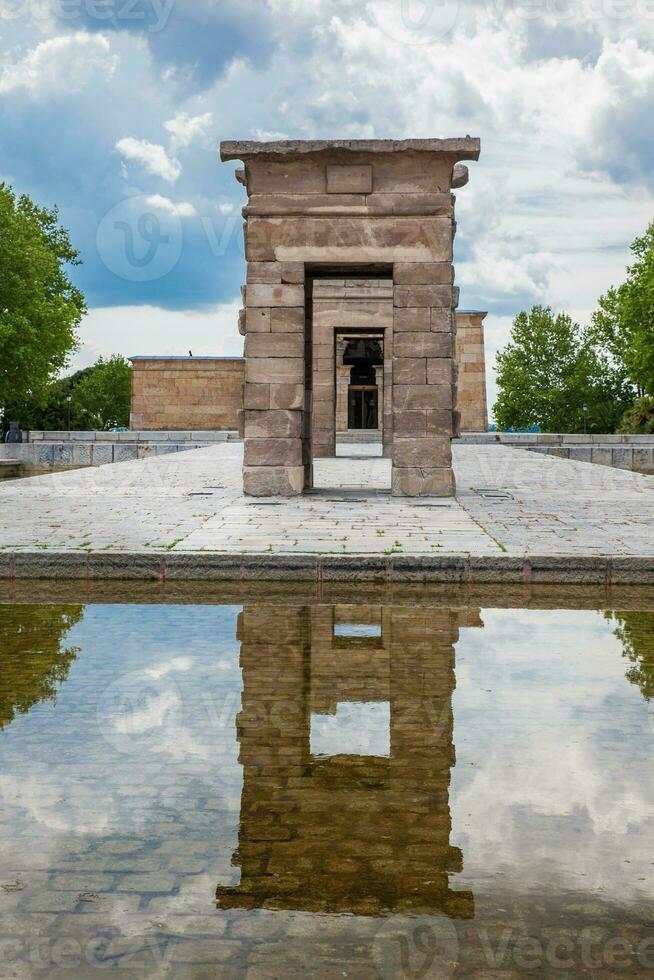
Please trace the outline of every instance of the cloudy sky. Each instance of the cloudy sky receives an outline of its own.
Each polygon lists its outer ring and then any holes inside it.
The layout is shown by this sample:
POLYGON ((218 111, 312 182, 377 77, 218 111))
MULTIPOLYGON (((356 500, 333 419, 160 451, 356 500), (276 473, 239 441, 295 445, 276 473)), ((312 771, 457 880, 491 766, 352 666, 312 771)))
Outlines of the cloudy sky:
POLYGON ((100 354, 241 353, 236 321, 243 267, 240 211, 245 191, 233 179, 234 164, 219 163, 218 142, 228 138, 441 137, 470 134, 482 138, 481 161, 471 165, 471 183, 458 193, 457 275, 462 307, 486 309, 489 365, 517 309, 542 301, 586 320, 599 294, 623 276, 630 242, 653 217, 654 0, 105 0, 0 0, 0 177, 44 204, 56 203, 85 264, 74 273, 90 304, 74 366, 90 363, 100 354))

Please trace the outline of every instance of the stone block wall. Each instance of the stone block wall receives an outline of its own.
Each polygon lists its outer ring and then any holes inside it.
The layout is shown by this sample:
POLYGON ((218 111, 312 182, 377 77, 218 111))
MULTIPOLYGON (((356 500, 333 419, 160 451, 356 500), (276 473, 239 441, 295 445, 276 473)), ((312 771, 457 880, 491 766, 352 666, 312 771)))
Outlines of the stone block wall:
POLYGON ((456 310, 456 362, 458 374, 457 408, 460 414, 460 432, 486 432, 488 428, 488 417, 486 387, 484 336, 483 321, 487 313, 480 311, 456 310))
POLYGON ((132 362, 132 400, 130 428, 140 430, 235 430, 239 428, 239 416, 243 406, 243 385, 245 364, 243 358, 193 357, 133 357, 132 362))
POLYGON ((245 335, 244 492, 255 495, 298 494, 311 486, 312 414, 321 415, 320 403, 332 399, 334 383, 319 375, 322 365, 320 310, 313 310, 310 282, 317 279, 393 278, 392 352, 384 405, 392 447, 392 486, 394 495, 451 495, 454 491, 449 441, 457 431, 453 313, 459 297, 453 285, 452 246, 455 229, 453 188, 465 184, 468 172, 456 161, 479 158, 479 140, 468 138, 451 140, 226 142, 221 145, 221 159, 245 161, 236 178, 247 187, 248 203, 244 210, 247 277, 240 328, 245 335), (319 372, 315 389, 311 368, 312 358, 319 372))

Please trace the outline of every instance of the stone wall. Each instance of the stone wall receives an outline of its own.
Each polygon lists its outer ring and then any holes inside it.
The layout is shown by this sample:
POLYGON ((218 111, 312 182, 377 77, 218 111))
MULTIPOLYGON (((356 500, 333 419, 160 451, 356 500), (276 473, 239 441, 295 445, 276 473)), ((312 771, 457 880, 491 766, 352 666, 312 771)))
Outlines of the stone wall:
MULTIPOLYGON (((454 364, 454 310, 458 303, 458 291, 453 287, 452 246, 456 223, 451 190, 467 182, 467 169, 456 161, 479 158, 479 140, 469 138, 445 140, 225 142, 220 147, 223 160, 243 160, 245 167, 236 177, 247 186, 248 204, 244 210, 247 282, 240 322, 246 340, 244 492, 255 495, 299 494, 312 485, 311 415, 322 398, 332 399, 327 382, 313 388, 314 379, 309 371, 313 343, 319 348, 323 339, 312 316, 312 282, 326 278, 393 277, 392 385, 383 398, 386 417, 392 412, 392 492, 396 495, 451 495, 454 492, 450 440, 458 432, 454 364)), ((323 351, 313 351, 316 364, 320 363, 323 351)))
POLYGON ((239 414, 242 408, 244 369, 243 358, 199 357, 133 357, 132 362, 132 403, 130 425, 132 429, 149 430, 189 429, 194 430, 233 430, 239 428, 239 414))
POLYGON ((486 312, 457 310, 456 315, 456 361, 458 373, 457 388, 457 408, 460 414, 460 432, 485 432, 488 428, 488 420, 486 386, 486 373, 483 322, 486 312))

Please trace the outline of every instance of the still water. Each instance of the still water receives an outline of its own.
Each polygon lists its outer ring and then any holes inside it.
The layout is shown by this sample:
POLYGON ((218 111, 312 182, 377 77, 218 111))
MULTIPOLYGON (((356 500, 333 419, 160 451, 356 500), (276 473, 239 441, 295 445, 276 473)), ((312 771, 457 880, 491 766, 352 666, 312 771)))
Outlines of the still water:
POLYGON ((654 594, 620 608, 560 608, 571 603, 548 600, 542 608, 416 594, 357 604, 354 590, 348 601, 253 594, 238 605, 208 602, 0 603, 0 977, 100 977, 102 970, 120 969, 120 976, 200 978, 476 978, 653 976, 654 964, 654 594))

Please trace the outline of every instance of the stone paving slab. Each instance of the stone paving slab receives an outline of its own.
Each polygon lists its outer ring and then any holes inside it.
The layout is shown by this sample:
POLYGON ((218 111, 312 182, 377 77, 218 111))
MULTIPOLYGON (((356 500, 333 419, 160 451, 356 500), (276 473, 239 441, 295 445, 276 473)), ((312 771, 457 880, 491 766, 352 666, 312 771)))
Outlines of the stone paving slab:
POLYGON ((242 445, 226 443, 185 453, 7 482, 0 486, 0 576, 77 577, 153 577, 160 575, 225 577, 244 574, 245 566, 258 576, 319 577, 401 574, 420 578, 432 570, 441 577, 529 577, 534 569, 562 581, 576 568, 577 579, 599 580, 610 572, 644 582, 654 566, 654 477, 498 446, 454 446, 458 499, 390 497, 390 461, 377 457, 362 457, 354 446, 351 456, 315 461, 316 491, 301 498, 245 498, 241 492, 242 445))

